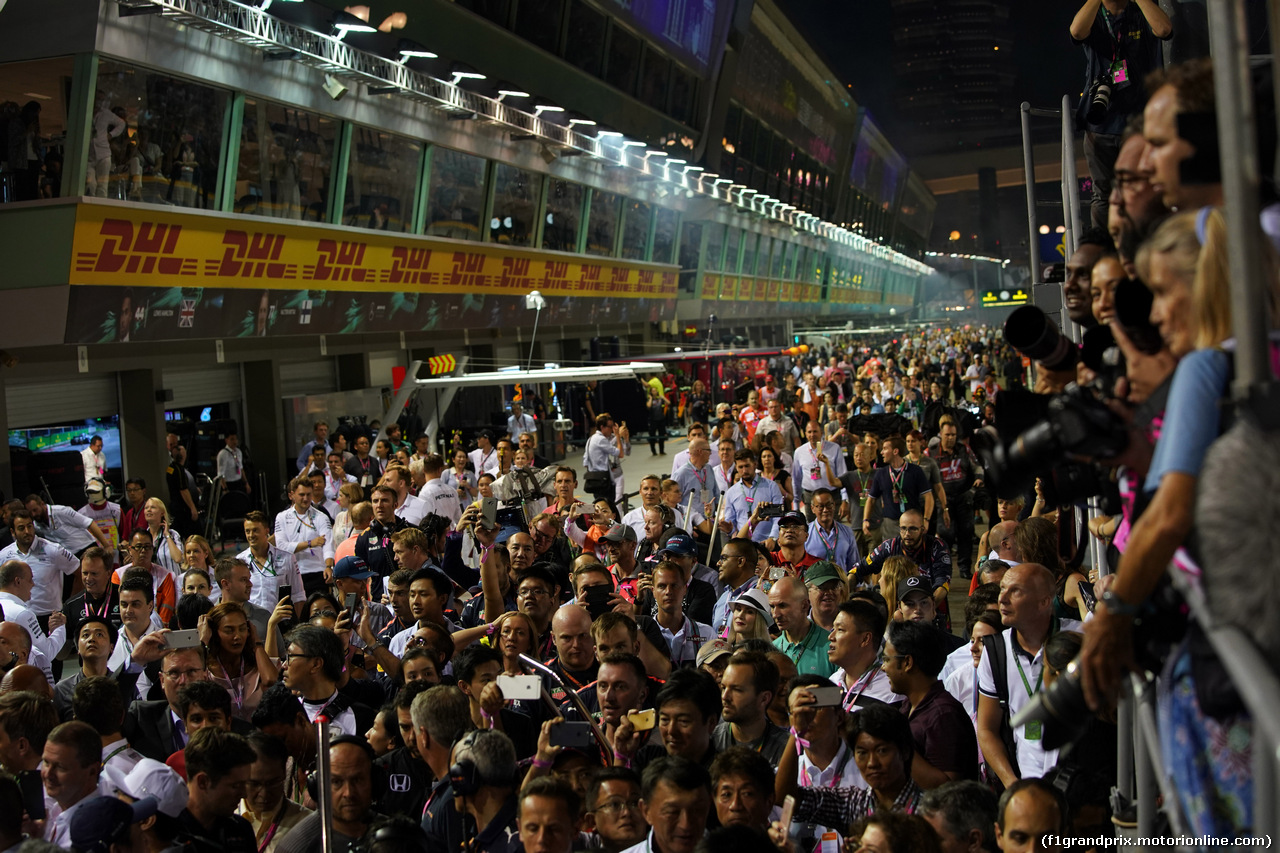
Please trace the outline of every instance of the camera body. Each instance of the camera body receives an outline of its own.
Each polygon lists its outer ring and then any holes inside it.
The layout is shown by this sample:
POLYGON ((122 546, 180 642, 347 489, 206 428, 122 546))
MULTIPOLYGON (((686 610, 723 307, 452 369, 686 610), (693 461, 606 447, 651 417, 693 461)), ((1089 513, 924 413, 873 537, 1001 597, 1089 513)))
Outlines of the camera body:
POLYGON ((1091 124, 1097 124, 1102 122, 1110 110, 1113 80, 1109 73, 1105 73, 1093 81, 1087 93, 1088 106, 1085 116, 1087 122, 1091 124))

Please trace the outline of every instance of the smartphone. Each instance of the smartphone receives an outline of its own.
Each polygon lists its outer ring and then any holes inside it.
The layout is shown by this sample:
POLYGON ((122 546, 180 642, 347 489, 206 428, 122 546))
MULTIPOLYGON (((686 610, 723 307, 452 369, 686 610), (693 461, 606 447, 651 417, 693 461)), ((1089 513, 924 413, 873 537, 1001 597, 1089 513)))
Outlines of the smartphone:
POLYGON ((586 608, 593 621, 603 614, 610 611, 610 598, 613 594, 611 587, 607 584, 599 584, 585 588, 586 608))
POLYGON ((542 685, 541 679, 535 675, 498 675, 497 684, 505 700, 521 699, 536 700, 540 698, 542 685))
POLYGON ((628 720, 630 720, 637 732, 648 731, 653 729, 656 724, 656 709, 648 709, 626 715, 628 720))
POLYGON ((36 770, 20 772, 17 777, 21 791, 24 811, 31 820, 43 820, 46 816, 44 797, 45 793, 40 772, 36 770))
POLYGON ((566 747, 578 749, 589 748, 593 742, 593 735, 589 723, 572 721, 557 724, 552 727, 550 741, 552 746, 566 747))
POLYGON ((181 630, 171 631, 164 635, 165 643, 165 647, 172 650, 201 647, 200 633, 198 629, 190 629, 188 630, 181 630))
POLYGON ((780 503, 767 503, 760 505, 758 513, 758 517, 762 519, 775 518, 780 517, 784 511, 784 506, 780 503))
POLYGON ((789 828, 792 821, 795 804, 795 798, 789 795, 784 798, 779 820, 784 828, 789 828))
POLYGON ((359 598, 358 594, 354 593, 350 593, 345 598, 344 609, 350 617, 354 617, 359 598))
POLYGON ((493 530, 497 525, 497 518, 498 502, 496 498, 488 497, 483 497, 481 503, 481 522, 486 529, 493 530))
POLYGON ((770 567, 768 574, 768 580, 776 581, 781 579, 786 576, 786 571, 785 567, 779 566, 770 567))
POLYGON ((279 587, 279 600, 292 600, 291 595, 292 589, 291 585, 283 585, 279 587))
POLYGON ((833 685, 834 686, 808 687, 805 689, 815 697, 814 707, 830 707, 842 705, 845 691, 841 688, 833 685))
POLYGON ((1094 612, 1096 605, 1096 598, 1094 592, 1093 586, 1086 581, 1079 581, 1078 584, 1081 596, 1085 603, 1087 608, 1090 612, 1094 612))

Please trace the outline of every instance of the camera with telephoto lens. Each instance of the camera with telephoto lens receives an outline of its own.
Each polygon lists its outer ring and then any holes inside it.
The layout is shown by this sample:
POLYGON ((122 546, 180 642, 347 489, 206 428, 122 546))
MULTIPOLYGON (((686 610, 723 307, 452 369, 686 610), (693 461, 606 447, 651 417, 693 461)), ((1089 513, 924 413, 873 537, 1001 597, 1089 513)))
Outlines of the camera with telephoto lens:
POLYGON ((1112 91, 1112 77, 1108 74, 1104 74, 1095 80, 1087 92, 1088 107, 1085 116, 1087 122, 1091 124, 1099 124, 1104 120, 1110 108, 1112 91))

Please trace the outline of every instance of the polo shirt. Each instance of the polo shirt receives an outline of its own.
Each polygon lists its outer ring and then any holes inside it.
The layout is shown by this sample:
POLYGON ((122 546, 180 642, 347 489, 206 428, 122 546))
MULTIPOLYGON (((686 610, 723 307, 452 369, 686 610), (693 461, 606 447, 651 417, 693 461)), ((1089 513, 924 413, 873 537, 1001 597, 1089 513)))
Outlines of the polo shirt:
POLYGON ((420 490, 418 497, 419 502, 425 507, 427 513, 443 517, 449 520, 451 527, 456 526, 462 511, 457 492, 455 487, 448 484, 441 477, 426 482, 420 490))
POLYGON ((978 779, 978 750, 974 726, 962 704, 947 692, 941 681, 936 680, 913 712, 909 700, 904 700, 899 707, 908 717, 917 754, 921 755, 934 767, 944 772, 956 773, 960 779, 978 779))
MULTIPOLYGON (((1009 700, 1008 707, 1010 718, 1015 717, 1031 700, 1032 693, 1037 691, 1042 673, 1044 646, 1032 656, 1013 640, 1013 627, 1003 631, 1000 636, 1005 648, 1007 660, 1006 675, 1009 700), (1021 671, 1015 660, 1015 653, 1021 665, 1021 671)), ((1028 740, 1023 726, 1014 729, 1018 769, 1022 778, 1040 777, 1057 763, 1058 750, 1045 750, 1042 740, 1028 740)), ((985 645, 978 671, 978 686, 980 694, 994 699, 998 698, 990 658, 985 645)), ((1082 622, 1064 619, 1059 621, 1059 631, 1082 631, 1082 622)))
POLYGON ((930 492, 928 480, 920 466, 907 462, 896 471, 887 465, 875 470, 869 491, 870 498, 882 498, 882 514, 884 518, 897 521, 901 514, 908 509, 916 509, 923 513, 924 505, 924 495, 930 492), (900 484, 901 502, 893 500, 893 482, 895 474, 901 477, 900 484))
POLYGON ((78 553, 84 549, 97 544, 97 540, 87 531, 94 522, 71 507, 51 504, 47 506, 48 522, 35 521, 36 532, 38 536, 62 546, 72 553, 78 553))
POLYGON ((34 584, 27 607, 38 615, 47 615, 62 608, 61 592, 63 587, 62 575, 74 575, 79 569, 79 562, 70 551, 58 544, 36 536, 28 553, 20 552, 16 541, 0 551, 0 563, 12 560, 19 560, 28 564, 32 571, 34 584))
POLYGON ((685 616, 679 631, 673 632, 662 626, 655 618, 654 623, 667 643, 672 663, 678 666, 687 664, 692 665, 696 662, 697 653, 703 643, 714 638, 715 634, 711 626, 693 620, 685 616))
POLYGON ((758 741, 748 742, 739 742, 734 739, 730 722, 721 721, 712 732, 711 743, 718 753, 735 746, 745 746, 759 752, 776 769, 788 741, 789 731, 775 725, 766 718, 764 733, 758 741))
POLYGON ((796 572, 797 577, 803 580, 807 568, 820 561, 821 558, 809 552, 807 547, 801 560, 792 562, 785 559, 780 549, 768 552, 770 565, 791 568, 796 572))
POLYGON ((829 633, 810 620, 808 630, 799 642, 791 642, 785 631, 773 640, 773 645, 789 657, 796 665, 798 673, 802 675, 818 675, 825 678, 830 678, 837 668, 828 660, 829 633))

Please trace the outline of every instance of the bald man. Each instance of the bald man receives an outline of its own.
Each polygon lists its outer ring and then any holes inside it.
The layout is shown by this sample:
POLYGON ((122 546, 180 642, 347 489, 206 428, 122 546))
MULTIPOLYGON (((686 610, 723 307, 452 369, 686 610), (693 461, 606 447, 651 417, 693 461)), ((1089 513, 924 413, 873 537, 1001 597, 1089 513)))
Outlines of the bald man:
POLYGON ((48 680, 45 675, 38 667, 28 664, 19 664, 7 672, 0 681, 0 694, 16 691, 29 691, 49 700, 53 699, 53 692, 48 680))
POLYGON ((768 598, 774 620, 781 632, 772 644, 793 661, 799 674, 813 674, 828 678, 835 672, 835 667, 828 658, 829 632, 820 627, 809 618, 810 605, 809 592, 804 582, 792 576, 785 576, 773 584, 769 591, 768 598))
POLYGON ((1019 525, 1018 521, 1011 520, 999 522, 981 536, 979 552, 981 556, 979 565, 980 571, 974 576, 970 589, 971 595, 979 584, 990 581, 980 580, 981 568, 990 560, 999 560, 1010 565, 1016 565, 1021 561, 1017 553, 1017 547, 1014 536, 1019 525))
MULTIPOLYGON (((551 621, 551 631, 557 654, 550 666, 561 678, 566 686, 575 690, 596 680, 598 668, 595 640, 591 632, 592 621, 587 610, 579 604, 567 604, 557 609, 551 621)), ((557 684, 550 692, 557 704, 566 700, 566 694, 557 684)))
POLYGON ((1081 623, 1074 620, 1060 620, 1053 615, 1054 575, 1040 564, 1022 563, 1011 568, 1002 579, 998 604, 1004 632, 986 637, 978 673, 979 696, 977 722, 979 744, 988 765, 1007 787, 1020 778, 1040 777, 1056 764, 1058 751, 1044 749, 1040 724, 1032 723, 1014 729, 1015 755, 1009 755, 1002 730, 1005 724, 1000 702, 1006 698, 1010 717, 1016 716, 1040 689, 1044 647, 1049 637, 1061 630, 1081 631, 1081 623))

